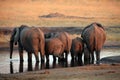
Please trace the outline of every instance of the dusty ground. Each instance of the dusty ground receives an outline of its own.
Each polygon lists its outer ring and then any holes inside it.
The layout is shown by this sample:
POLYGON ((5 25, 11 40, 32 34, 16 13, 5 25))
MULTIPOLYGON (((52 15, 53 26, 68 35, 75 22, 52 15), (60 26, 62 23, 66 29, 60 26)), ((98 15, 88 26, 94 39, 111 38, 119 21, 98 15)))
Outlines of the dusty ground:
POLYGON ((75 0, 77 1, 71 0, 13 0, 0 0, 0 26, 3 27, 12 27, 19 26, 23 24, 26 24, 32 26, 48 26, 46 27, 55 26, 65 27, 76 26, 84 26, 88 25, 93 22, 99 22, 106 26, 111 26, 116 25, 116 26, 120 24, 120 11, 119 9, 120 5, 120 1, 118 0, 90 0, 92 1, 86 0, 75 0), (39 16, 47 15, 53 13, 57 13, 55 12, 68 16, 76 16, 81 18, 63 18, 59 17, 55 18, 40 18, 39 16))
POLYGON ((91 65, 79 67, 63 68, 57 69, 43 70, 31 72, 20 73, 16 74, 0 74, 0 80, 81 80, 79 79, 84 80, 119 80, 120 78, 120 64, 102 64, 99 66, 95 65, 91 65))

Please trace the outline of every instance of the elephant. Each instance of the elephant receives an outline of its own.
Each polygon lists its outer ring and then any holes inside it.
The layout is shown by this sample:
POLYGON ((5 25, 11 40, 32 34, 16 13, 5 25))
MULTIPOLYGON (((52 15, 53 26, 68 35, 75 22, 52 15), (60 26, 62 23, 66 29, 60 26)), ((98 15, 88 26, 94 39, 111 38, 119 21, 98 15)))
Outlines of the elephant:
POLYGON ((37 62, 39 62, 39 59, 38 52, 40 52, 41 58, 41 62, 44 62, 44 56, 45 52, 44 48, 45 46, 45 42, 44 33, 38 28, 33 27, 29 27, 25 25, 22 25, 19 27, 14 28, 13 32, 10 39, 10 58, 12 58, 13 48, 14 42, 16 46, 17 42, 18 44, 19 53, 20 61, 24 61, 23 58, 23 50, 26 50, 28 53, 28 61, 32 61, 32 53, 34 53, 35 57, 37 62))
POLYGON ((89 53, 91 56, 91 58, 89 59, 92 59, 92 63, 91 60, 90 61, 93 65, 94 61, 94 51, 96 54, 96 63, 99 64, 100 56, 100 52, 102 48, 102 47, 104 44, 106 39, 106 35, 104 27, 99 23, 94 22, 94 23, 91 24, 84 28, 82 32, 81 36, 83 39, 83 41, 86 45, 88 49, 89 53))
POLYGON ((51 38, 49 39, 45 39, 45 52, 47 61, 49 61, 49 55, 53 55, 53 60, 56 61, 56 57, 61 57, 59 58, 63 57, 61 56, 63 52, 64 48, 64 44, 57 38, 51 38))
POLYGON ((86 65, 90 64, 90 58, 91 56, 88 50, 86 45, 84 43, 84 65, 86 65))
POLYGON ((74 58, 77 62, 77 60, 81 62, 82 62, 82 56, 84 48, 84 44, 81 38, 77 37, 72 40, 71 52, 71 56, 74 61, 74 58))
POLYGON ((59 38, 62 42, 64 44, 64 53, 61 55, 63 55, 64 58, 64 54, 65 52, 65 61, 67 61, 68 55, 70 51, 72 43, 72 40, 69 33, 65 32, 60 32, 62 33, 57 34, 55 37, 59 38))
POLYGON ((64 60, 64 53, 65 51, 65 61, 67 61, 67 58, 68 54, 70 51, 72 43, 72 40, 69 33, 65 32, 62 32, 58 33, 51 33, 45 34, 46 38, 58 38, 64 45, 64 50, 62 54, 63 58, 63 59, 59 59, 59 61, 64 60))

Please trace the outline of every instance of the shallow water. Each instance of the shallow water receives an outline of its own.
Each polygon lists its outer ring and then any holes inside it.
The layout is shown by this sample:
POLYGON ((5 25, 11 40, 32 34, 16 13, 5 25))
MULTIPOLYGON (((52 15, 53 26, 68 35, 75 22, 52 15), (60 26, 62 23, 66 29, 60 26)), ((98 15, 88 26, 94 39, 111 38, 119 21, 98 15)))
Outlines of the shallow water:
MULTIPOLYGON (((48 62, 44 61, 46 62, 41 64, 41 62, 36 63, 34 55, 31 56, 33 56, 32 59, 33 61, 30 63, 28 63, 27 58, 27 54, 28 53, 24 52, 24 62, 20 62, 19 59, 19 55, 17 50, 15 50, 13 54, 13 58, 11 59, 9 58, 10 54, 9 56, 9 51, 0 51, 0 73, 6 73, 4 74, 9 73, 17 73, 30 71, 34 71, 46 69, 60 68, 65 67, 69 67, 80 66, 83 64, 79 63, 75 63, 71 61, 71 57, 69 54, 68 59, 68 60, 69 61, 65 62, 58 63, 57 59, 56 62, 54 62, 52 56, 48 57, 50 58, 50 61, 48 62)), ((101 56, 101 58, 111 56, 120 56, 120 50, 118 49, 103 49, 101 52, 100 58, 101 56)))

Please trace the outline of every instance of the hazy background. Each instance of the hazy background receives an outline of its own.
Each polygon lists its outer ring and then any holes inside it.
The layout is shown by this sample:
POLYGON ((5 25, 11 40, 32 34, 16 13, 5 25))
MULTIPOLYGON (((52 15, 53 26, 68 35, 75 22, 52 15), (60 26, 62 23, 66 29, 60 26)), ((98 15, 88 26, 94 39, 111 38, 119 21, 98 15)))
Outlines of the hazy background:
POLYGON ((92 22, 99 22, 106 26, 116 26, 120 25, 120 0, 0 0, 0 27, 13 27, 18 26, 22 24, 26 24, 32 26, 40 26, 47 27, 51 26, 54 27, 58 26, 62 27, 81 26, 85 26, 91 23, 92 22), (57 13, 59 14, 55 17, 43 17, 38 17, 40 16, 52 14, 53 15, 57 15, 53 13, 57 13), (61 17, 60 14, 64 15, 65 16, 74 16, 72 17, 61 17))
POLYGON ((66 31, 72 34, 74 37, 79 36, 83 28, 88 25, 94 22, 97 22, 102 24, 105 28, 107 35, 107 40, 105 44, 111 45, 112 46, 116 45, 120 46, 120 4, 120 0, 0 0, 0 44, 3 48, 3 44, 1 43, 5 43, 9 44, 9 41, 11 33, 14 27, 18 27, 23 24, 25 25, 32 26, 41 27, 45 27, 41 30, 48 31, 66 31), (50 27, 54 27, 54 29, 52 28, 50 27), (61 28, 64 27, 66 28, 61 28), (49 30, 48 28, 49 26, 49 30))

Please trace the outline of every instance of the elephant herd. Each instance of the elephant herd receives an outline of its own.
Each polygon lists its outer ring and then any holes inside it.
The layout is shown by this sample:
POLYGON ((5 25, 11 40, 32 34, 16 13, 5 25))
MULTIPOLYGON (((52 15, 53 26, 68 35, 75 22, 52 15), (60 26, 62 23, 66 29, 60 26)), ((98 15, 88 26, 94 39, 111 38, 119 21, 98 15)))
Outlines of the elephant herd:
POLYGON ((81 62, 82 62, 82 57, 84 54, 84 63, 86 60, 89 64, 94 63, 94 51, 96 54, 96 63, 99 64, 100 58, 100 52, 104 43, 106 39, 106 35, 104 27, 100 24, 98 23, 92 23, 83 29, 81 36, 81 38, 79 37, 75 37, 77 38, 72 39, 69 33, 65 32, 55 33, 48 33, 44 34, 40 28, 33 27, 29 27, 25 25, 22 25, 19 27, 14 28, 13 32, 10 39, 10 58, 12 58, 13 48, 14 44, 18 44, 18 48, 19 52, 20 61, 23 61, 23 50, 26 50, 28 54, 28 61, 32 62, 32 53, 34 53, 36 61, 39 62, 39 56, 38 52, 40 52, 41 60, 41 62, 45 62, 44 61, 46 55, 46 60, 49 61, 49 55, 53 55, 53 61, 56 61, 56 57, 58 57, 58 61, 67 61, 68 55, 70 52, 72 60, 76 61, 77 60, 81 62))

